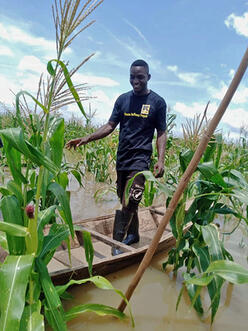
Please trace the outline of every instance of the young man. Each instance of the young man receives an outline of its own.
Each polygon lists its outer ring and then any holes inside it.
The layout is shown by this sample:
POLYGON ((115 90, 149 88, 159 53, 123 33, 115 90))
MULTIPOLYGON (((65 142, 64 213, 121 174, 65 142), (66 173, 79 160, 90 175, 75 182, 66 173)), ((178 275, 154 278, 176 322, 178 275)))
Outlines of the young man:
MULTIPOLYGON (((166 142, 166 104, 163 98, 148 88, 148 82, 151 78, 148 65, 144 60, 137 60, 130 66, 130 80, 133 90, 123 94, 116 100, 112 114, 108 122, 93 133, 88 136, 71 140, 66 145, 67 148, 77 147, 102 138, 108 135, 120 124, 119 142, 116 167, 117 173, 117 193, 122 205, 122 210, 116 210, 113 233, 113 239, 124 243, 130 245, 139 241, 138 220, 138 206, 143 194, 145 179, 142 174, 137 175, 134 180, 129 193, 129 203, 126 205, 124 197, 124 193, 128 180, 138 172, 149 169, 152 152, 152 142, 155 128, 157 132, 156 144, 158 155, 158 161, 154 167, 154 173, 157 178, 163 176, 164 170, 164 158, 166 142)), ((112 254, 115 255, 122 253, 119 249, 113 247, 112 254)))

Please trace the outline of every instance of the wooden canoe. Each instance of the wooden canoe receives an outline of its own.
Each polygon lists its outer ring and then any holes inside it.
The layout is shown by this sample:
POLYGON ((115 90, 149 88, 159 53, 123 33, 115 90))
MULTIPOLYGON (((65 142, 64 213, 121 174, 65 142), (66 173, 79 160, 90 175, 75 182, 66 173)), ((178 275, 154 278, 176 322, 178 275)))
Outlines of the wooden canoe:
MULTIPOLYGON (((75 223, 81 230, 85 230, 91 233, 92 241, 94 249, 93 270, 93 275, 105 275, 117 271, 137 262, 141 261, 155 233, 161 219, 165 211, 164 207, 152 207, 139 210, 139 224, 140 242, 131 246, 128 246, 120 242, 113 240, 112 237, 114 214, 83 220, 75 223), (123 251, 123 255, 111 256, 111 249, 114 245, 123 251)), ((65 284, 71 279, 81 279, 89 277, 88 266, 85 257, 82 235, 82 231, 76 231, 76 236, 71 243, 71 259, 69 259, 67 248, 62 246, 55 253, 52 259, 48 265, 48 269, 53 281, 57 285, 65 284)), ((164 232, 157 249, 156 253, 167 250, 175 244, 175 239, 169 225, 164 232)), ((191 226, 189 225, 185 229, 185 231, 191 226)))

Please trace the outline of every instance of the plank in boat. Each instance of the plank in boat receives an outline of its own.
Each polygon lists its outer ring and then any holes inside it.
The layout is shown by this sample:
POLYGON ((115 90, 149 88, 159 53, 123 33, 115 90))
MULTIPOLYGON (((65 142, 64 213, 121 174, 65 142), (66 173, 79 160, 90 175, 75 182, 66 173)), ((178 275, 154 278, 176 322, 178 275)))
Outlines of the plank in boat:
MULTIPOLYGON (((142 259, 155 233, 165 211, 165 207, 158 207, 154 208, 139 209, 140 230, 140 242, 129 246, 112 239, 112 235, 114 218, 114 214, 93 219, 87 219, 80 222, 75 222, 82 230, 86 230, 91 233, 94 250, 93 271, 94 274, 103 275, 119 270, 139 261, 142 259), (122 249, 123 254, 115 256, 111 256, 111 249, 114 245, 122 249)), ((71 278, 78 279, 89 276, 84 251, 82 237, 80 231, 77 231, 77 237, 72 244, 71 255, 71 261, 69 260, 67 251, 61 249, 57 251, 48 266, 50 274, 56 284, 62 284, 71 278)), ((168 249, 176 242, 171 232, 170 226, 168 226, 161 239, 157 251, 168 249)))

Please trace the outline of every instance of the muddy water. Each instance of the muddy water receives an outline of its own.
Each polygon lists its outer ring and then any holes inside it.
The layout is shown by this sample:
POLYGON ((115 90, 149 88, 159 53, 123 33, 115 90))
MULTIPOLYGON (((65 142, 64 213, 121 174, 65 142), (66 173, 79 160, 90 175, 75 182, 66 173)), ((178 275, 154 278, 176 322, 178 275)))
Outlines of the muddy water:
MULTIPOLYGON (((216 316, 213 326, 211 327, 209 314, 202 319, 198 317, 194 310, 191 309, 187 295, 183 295, 177 312, 175 308, 180 289, 181 279, 181 274, 175 280, 170 274, 166 274, 161 271, 161 264, 166 260, 166 254, 161 254, 153 258, 151 265, 146 271, 142 278, 131 299, 131 304, 133 313, 135 320, 135 330, 140 331, 154 331, 171 330, 176 331, 187 330, 240 331, 247 330, 247 309, 248 285, 229 285, 224 288, 220 308, 216 316)), ((114 194, 109 201, 103 201, 97 204, 92 197, 95 191, 100 185, 95 186, 90 178, 87 179, 85 189, 79 189, 75 183, 71 182, 70 186, 72 198, 72 211, 75 219, 81 219, 87 217, 91 217, 112 212, 120 206, 114 194)), ((68 323, 68 330, 82 330, 93 331, 116 330, 120 331, 125 330, 133 330, 129 321, 123 322, 111 317, 100 317, 92 313, 86 313, 68 323)), ((120 302, 120 298, 113 292, 96 289, 90 285, 73 287, 70 291, 75 299, 64 303, 65 311, 75 305, 87 303, 101 303, 117 307, 120 302)), ((247 230, 244 228, 240 228, 231 236, 225 236, 225 246, 232 254, 235 261, 240 263, 248 268, 247 258, 248 254, 248 249, 247 230)), ((133 276, 137 269, 138 265, 135 265, 124 270, 107 276, 115 287, 125 292, 133 276)), ((230 223, 224 225, 223 231, 230 231, 234 225, 230 223)), ((206 294, 204 299, 207 308, 208 301, 206 294)))
MULTIPOLYGON (((115 193, 111 192, 109 189, 112 185, 113 189, 115 186, 116 176, 114 171, 113 173, 112 179, 113 185, 102 183, 96 183, 92 174, 86 172, 82 180, 83 187, 80 187, 78 183, 73 176, 69 176, 69 184, 67 189, 70 191, 71 199, 71 209, 74 222, 78 220, 114 213, 113 212, 120 207, 119 202, 115 193), (94 196, 97 191, 101 193, 104 192, 101 199, 97 203, 94 196), (103 190, 107 190, 106 192, 103 190)), ((66 150, 65 153, 67 162, 74 164, 79 161, 81 157, 80 154, 75 153, 71 151, 66 150)))
POLYGON ((120 205, 115 193, 107 192, 104 195, 102 199, 96 201, 94 197, 95 192, 105 190, 110 186, 103 183, 95 183, 92 174, 86 174, 83 182, 84 187, 80 188, 78 183, 72 178, 70 178, 69 186, 68 188, 70 192, 71 198, 71 209, 74 222, 78 220, 114 213, 113 212, 120 207, 120 205))
MULTIPOLYGON (((209 314, 201 320, 190 306, 188 296, 183 294, 178 310, 175 309, 177 300, 181 285, 181 274, 175 280, 170 274, 166 274, 161 271, 161 264, 166 260, 166 254, 161 254, 154 257, 150 266, 144 274, 131 299, 131 304, 135 322, 135 330, 131 326, 130 320, 120 321, 111 317, 100 317, 92 313, 86 313, 68 323, 68 330, 107 331, 133 330, 138 331, 179 331, 183 330, 200 331, 242 331, 247 330, 247 313, 248 285, 229 285, 224 288, 220 307, 212 327, 211 328, 209 314)), ((81 189, 74 179, 70 179, 71 203, 73 218, 75 220, 111 213, 120 206, 115 194, 105 194, 105 200, 96 203, 93 197, 96 190, 107 188, 105 184, 95 184, 92 176, 87 175, 84 180, 85 187, 81 189)), ((117 307, 121 299, 113 292, 96 289, 92 285, 74 286, 70 291, 74 299, 64 303, 65 311, 78 304, 91 303, 101 303, 117 307)), ((247 258, 248 254, 248 236, 247 229, 241 227, 233 236, 225 236, 225 246, 231 253, 236 261, 248 268, 247 258)), ((107 276, 115 287, 125 292, 139 265, 135 265, 107 276)), ((233 228, 234 224, 229 223, 224 226, 223 231, 229 231, 233 228)), ((207 294, 205 300, 207 305, 207 294)))

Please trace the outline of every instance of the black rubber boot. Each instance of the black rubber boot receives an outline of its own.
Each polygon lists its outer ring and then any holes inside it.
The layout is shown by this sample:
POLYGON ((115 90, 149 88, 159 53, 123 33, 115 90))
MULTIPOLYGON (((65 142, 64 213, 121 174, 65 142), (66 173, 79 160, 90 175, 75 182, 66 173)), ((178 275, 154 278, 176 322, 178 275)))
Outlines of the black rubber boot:
MULTIPOLYGON (((133 212, 117 210, 116 211, 114 223, 113 234, 113 239, 122 242, 127 232, 127 230, 129 226, 133 216, 133 212)), ((113 247, 112 248, 112 254, 113 256, 116 255, 123 253, 119 248, 113 247)))
POLYGON ((139 225, 138 212, 136 211, 133 216, 132 220, 129 227, 127 231, 127 235, 125 239, 123 241, 124 244, 129 245, 139 242, 139 225))

